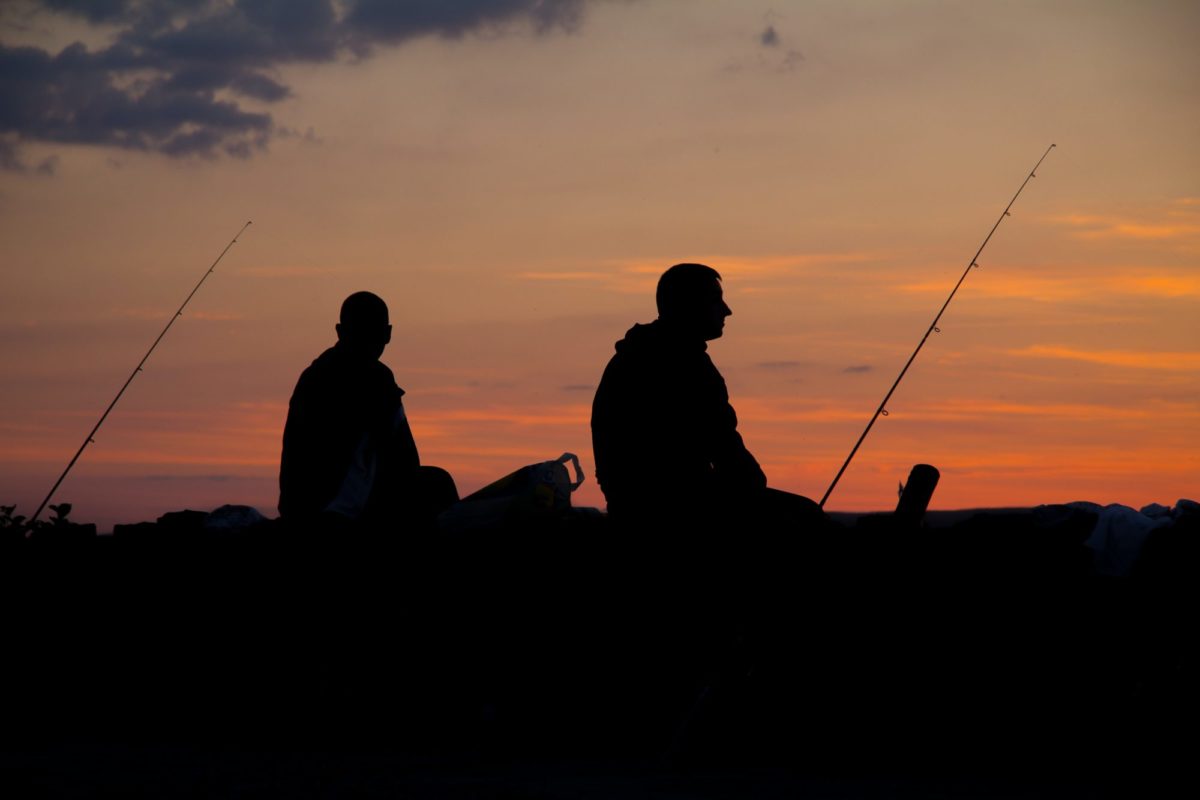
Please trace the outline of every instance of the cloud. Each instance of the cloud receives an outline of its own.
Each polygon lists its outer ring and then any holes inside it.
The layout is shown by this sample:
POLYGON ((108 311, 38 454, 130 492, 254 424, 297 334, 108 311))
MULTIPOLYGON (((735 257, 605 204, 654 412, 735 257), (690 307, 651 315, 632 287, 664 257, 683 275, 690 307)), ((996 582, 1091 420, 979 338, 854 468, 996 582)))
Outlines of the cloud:
POLYGON ((9 137, 0 138, 0 168, 12 171, 19 171, 25 168, 23 163, 17 153, 17 143, 9 137))
POLYGON ((823 423, 830 422, 861 422, 868 413, 856 408, 851 409, 824 399, 743 395, 735 399, 739 419, 752 425, 787 425, 799 422, 823 423))
MULTIPOLYGON (((991 297, 1026 299, 1047 302, 1110 297, 1119 299, 1137 295, 1166 298, 1200 297, 1200 276, 1176 270, 1161 269, 1154 271, 1141 267, 1111 267, 1117 274, 1097 274, 1093 265, 1060 265, 1059 270, 1074 277, 1052 278, 1026 274, 1006 275, 994 270, 969 285, 972 294, 991 297)), ((899 284, 895 289, 907 293, 944 295, 953 284, 945 280, 899 284)))
POLYGON ((211 90, 172 87, 170 75, 119 87, 116 79, 127 71, 148 68, 150 59, 124 51, 89 52, 82 44, 76 42, 54 56, 36 48, 0 46, 0 135, 24 141, 103 145, 135 150, 155 150, 171 156, 212 155, 222 149, 230 153, 245 153, 249 147, 262 147, 272 127, 270 115, 242 110, 235 102, 217 99, 211 90))
POLYGON ((450 409, 425 409, 418 418, 410 420, 415 430, 419 426, 440 426, 473 423, 485 423, 523 428, 527 427, 560 426, 574 427, 588 424, 591 412, 590 405, 565 405, 554 407, 542 407, 537 410, 521 407, 454 408, 450 409))
POLYGON ((1133 407, 1116 404, 1092 403, 1063 403, 1059 402, 1027 403, 998 401, 972 397, 959 397, 938 401, 926 402, 905 410, 903 414, 907 419, 941 421, 970 421, 1000 417, 1036 417, 1050 420, 1093 421, 1119 421, 1144 420, 1153 418, 1186 421, 1196 419, 1200 414, 1193 405, 1178 403, 1159 403, 1151 407, 1133 407))
POLYGON ((168 2, 146 3, 138 3, 134 0, 44 0, 42 5, 53 11, 71 14, 81 17, 93 24, 110 23, 119 21, 133 14, 144 15, 167 12, 173 6, 185 7, 189 5, 194 6, 198 3, 172 3, 168 2))
POLYGON ((34 168, 35 174, 50 176, 56 174, 59 158, 55 155, 51 155, 38 163, 34 168))
POLYGON ((1110 366, 1173 371, 1189 371, 1200 370, 1200 352, 1135 351, 1131 350, 1087 350, 1062 346, 1046 345, 1033 345, 1028 347, 1009 351, 1011 355, 1040 358, 1071 360, 1110 366))
POLYGON ((1165 209, 1159 209, 1138 217, 1123 217, 1077 213, 1050 217, 1051 221, 1072 229, 1072 234, 1079 238, 1096 239, 1170 240, 1195 237, 1200 233, 1200 217, 1197 213, 1197 198, 1184 197, 1177 199, 1165 209))
POLYGON ((59 159, 57 155, 50 155, 31 167, 19 154, 19 143, 16 137, 0 132, 0 170, 34 175, 53 176, 57 170, 59 159))
MULTIPOLYGON (((163 322, 170 321, 171 315, 168 310, 161 308, 135 307, 117 307, 110 311, 111 316, 122 319, 150 320, 163 322)), ((243 314, 225 311, 207 310, 188 310, 183 313, 184 317, 192 320, 225 322, 232 321, 241 321, 246 318, 243 314)))
POLYGON ((843 373, 856 374, 860 374, 872 371, 874 367, 870 365, 850 365, 843 369, 843 373))
POLYGON ((307 127, 303 132, 283 126, 278 126, 274 131, 275 138, 286 139, 295 138, 306 144, 321 144, 324 140, 318 136, 312 126, 307 127))
POLYGON ((754 53, 739 57, 723 66, 723 71, 732 74, 740 73, 751 69, 764 72, 779 73, 792 72, 805 59, 801 51, 787 45, 782 35, 773 23, 769 22, 756 38, 758 48, 754 53))
POLYGON ((456 0, 452 2, 399 3, 394 0, 357 0, 345 18, 345 26, 357 40, 367 45, 378 43, 395 43, 423 35, 436 35, 448 38, 459 38, 478 29, 496 29, 515 20, 526 20, 532 23, 536 31, 544 33, 556 28, 572 31, 582 19, 584 0, 456 0))
POLYGON ((607 280, 612 277, 610 273, 589 271, 540 272, 527 271, 517 274, 518 278, 526 280, 566 282, 585 281, 600 281, 607 280))
POLYGON ((110 310, 111 315, 118 318, 125 319, 169 321, 170 317, 167 311, 161 308, 135 307, 117 307, 110 310))
POLYGON ((235 268, 232 270, 233 274, 241 276, 266 279, 287 279, 321 277, 338 273, 338 269, 334 267, 312 266, 278 265, 276 266, 255 266, 235 268))
MULTIPOLYGON (((30 142, 93 145, 160 153, 174 158, 228 156, 244 158, 264 149, 272 138, 287 132, 266 111, 245 109, 244 103, 270 105, 291 96, 291 89, 280 80, 276 69, 291 62, 324 63, 347 53, 366 58, 378 46, 395 45, 420 36, 459 38, 478 31, 495 32, 522 25, 540 33, 577 28, 587 0, 456 0, 452 2, 393 2, 389 0, 32 0, 23 12, 67 14, 112 34, 109 43, 94 50, 77 41, 56 54, 37 47, 0 44, 0 169, 30 171, 18 154, 20 146, 30 142)), ((54 161, 43 161, 34 171, 53 172, 54 161)))
POLYGON ((778 54, 767 57, 760 53, 760 65, 779 72, 787 72, 795 69, 804 59, 803 54, 797 49, 790 47, 786 47, 781 35, 773 23, 768 23, 766 27, 758 36, 759 43, 765 48, 778 54))
POLYGON ((619 293, 652 296, 659 276, 674 263, 696 261, 710 265, 720 273, 729 285, 736 285, 737 294, 749 294, 762 291, 775 291, 799 275, 812 276, 837 272, 843 265, 870 262, 880 258, 879 254, 865 251, 824 252, 742 256, 738 255, 676 253, 666 257, 640 257, 628 259, 607 259, 595 265, 602 269, 549 271, 525 271, 514 274, 516 279, 527 281, 596 284, 605 289, 619 293))
POLYGON ((244 476, 229 474, 190 475, 186 474, 148 474, 139 476, 142 480, 158 482, 195 481, 218 482, 227 482, 241 479, 244 476))
MULTIPOLYGON (((718 270, 725 279, 731 276, 751 277, 793 275, 803 272, 808 273, 832 268, 836 265, 869 262, 882 257, 877 253, 865 251, 821 252, 750 256, 711 254, 699 258, 699 262, 707 264, 718 270)), ((673 260, 659 258, 653 259, 640 259, 615 262, 615 268, 629 274, 659 275, 680 258, 673 260)))
POLYGON ((1118 289, 1135 294, 1143 294, 1174 298, 1191 296, 1200 298, 1200 276, 1192 275, 1132 275, 1115 277, 1108 283, 1118 289))
POLYGON ((207 311, 200 310, 196 311, 185 312, 185 316, 198 321, 228 322, 233 321, 243 321, 246 319, 245 315, 236 312, 220 311, 207 311))

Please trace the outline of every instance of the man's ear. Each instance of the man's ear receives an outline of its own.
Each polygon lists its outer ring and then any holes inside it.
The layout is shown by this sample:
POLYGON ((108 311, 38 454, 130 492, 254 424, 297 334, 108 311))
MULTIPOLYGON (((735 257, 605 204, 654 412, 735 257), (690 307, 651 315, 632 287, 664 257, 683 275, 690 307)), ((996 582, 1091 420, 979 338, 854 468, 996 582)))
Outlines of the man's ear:
POLYGON ((383 344, 389 344, 391 340, 392 336, 392 325, 388 324, 386 329, 386 333, 383 340, 383 344))
POLYGON ((335 323, 335 331, 337 335, 338 340, 341 340, 343 338, 342 325, 339 323, 335 323))

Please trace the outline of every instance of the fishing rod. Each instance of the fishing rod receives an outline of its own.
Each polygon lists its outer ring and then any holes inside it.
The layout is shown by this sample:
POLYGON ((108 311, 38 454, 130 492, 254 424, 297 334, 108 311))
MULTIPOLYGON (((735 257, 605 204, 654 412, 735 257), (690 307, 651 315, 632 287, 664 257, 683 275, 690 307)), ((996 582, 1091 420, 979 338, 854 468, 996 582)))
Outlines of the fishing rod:
POLYGON ((1051 144, 1024 180, 987 235, 964 271, 889 390, 884 397, 864 430, 819 503, 822 508, 880 415, 887 416, 886 405, 927 340, 932 333, 941 331, 937 326, 943 314, 972 268, 978 268, 978 258, 1003 220, 1010 215, 1011 208, 1029 181, 1036 176, 1036 170, 1056 145, 1051 144))
POLYGON ((88 444, 95 443, 93 438, 114 407, 138 373, 142 371, 145 363, 177 319, 181 316, 185 308, 207 278, 213 271, 231 247, 238 241, 238 237, 253 223, 248 220, 220 253, 169 320, 101 416, 27 524, 32 526, 80 457, 88 444))

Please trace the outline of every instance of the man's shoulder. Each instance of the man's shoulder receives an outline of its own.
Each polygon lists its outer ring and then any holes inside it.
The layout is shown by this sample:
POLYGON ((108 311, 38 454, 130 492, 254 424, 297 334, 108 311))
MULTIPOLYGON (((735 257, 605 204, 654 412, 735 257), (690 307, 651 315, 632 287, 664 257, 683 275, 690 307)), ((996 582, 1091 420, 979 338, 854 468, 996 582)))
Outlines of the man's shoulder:
POLYGON ((297 384, 296 390, 333 388, 339 386, 352 387, 356 390, 391 389, 403 393, 396 384, 393 371, 385 364, 378 360, 364 361, 347 358, 335 345, 324 351, 307 367, 302 371, 297 384))
POLYGON ((393 371, 385 364, 380 361, 376 361, 370 366, 372 384, 377 386, 390 392, 394 392, 397 398, 401 397, 405 394, 404 390, 400 388, 396 382, 393 371))

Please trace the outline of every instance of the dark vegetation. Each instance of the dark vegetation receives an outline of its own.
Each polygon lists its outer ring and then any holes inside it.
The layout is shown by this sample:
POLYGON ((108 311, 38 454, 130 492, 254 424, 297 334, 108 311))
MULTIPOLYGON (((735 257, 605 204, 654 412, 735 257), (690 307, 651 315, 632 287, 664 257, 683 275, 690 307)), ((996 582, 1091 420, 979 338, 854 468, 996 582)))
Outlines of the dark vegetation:
MULTIPOLYGON (((281 753, 416 754, 474 766, 504 762, 640 764, 686 772, 777 770, 811 779, 958 776, 974 788, 1048 780, 1058 796, 1097 796, 1111 789, 1145 796, 1179 778, 1195 751, 1198 514, 1186 514, 1152 533, 1132 574, 1120 578, 1096 575, 1085 541, 1096 515, 1064 506, 973 517, 936 530, 881 515, 805 533, 680 531, 675 534, 617 529, 594 513, 526 519, 465 535, 300 532, 269 520, 243 529, 206 530, 201 512, 182 512, 101 536, 65 520, 70 506, 59 506, 53 519, 30 530, 5 506, 0 564, 5 614, 5 753, 104 753, 106 748, 202 748, 270 761, 281 753)), ((23 790, 51 780, 23 761, 23 790)))
POLYGON ((0 538, 6 542, 20 540, 30 536, 49 536, 59 541, 96 537, 97 531, 95 524, 78 524, 67 519, 73 505, 69 503, 47 505, 51 515, 49 520, 38 519, 31 522, 23 515, 16 515, 16 505, 0 506, 0 538))

